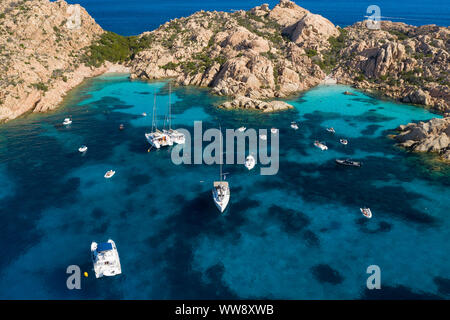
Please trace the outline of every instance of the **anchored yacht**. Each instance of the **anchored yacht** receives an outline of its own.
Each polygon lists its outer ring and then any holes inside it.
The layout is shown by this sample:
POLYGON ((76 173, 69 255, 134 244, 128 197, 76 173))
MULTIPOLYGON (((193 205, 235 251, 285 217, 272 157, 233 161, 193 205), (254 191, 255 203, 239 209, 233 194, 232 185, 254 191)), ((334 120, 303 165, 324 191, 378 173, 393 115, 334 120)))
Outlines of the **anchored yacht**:
POLYGON ((212 192, 213 198, 214 201, 216 206, 222 214, 224 212, 229 202, 230 198, 230 188, 228 182, 224 181, 223 182, 222 163, 222 135, 220 135, 220 181, 214 181, 213 186, 212 192))
POLYGON ((152 129, 150 133, 145 133, 145 137, 152 147, 154 147, 158 149, 161 147, 166 146, 170 146, 174 145, 172 140, 168 134, 157 129, 156 120, 156 95, 154 95, 154 102, 152 118, 152 129))
POLYGON ((291 125, 290 125, 292 129, 297 130, 299 129, 299 127, 297 123, 295 122, 291 122, 291 125))
POLYGON ((263 134, 260 134, 259 136, 261 140, 262 140, 266 141, 267 139, 267 135, 263 134))
POLYGON ((163 132, 169 136, 173 143, 182 144, 186 143, 185 142, 185 135, 182 133, 174 129, 172 129, 171 124, 171 86, 169 83, 169 115, 168 119, 169 125, 169 129, 167 130, 164 129, 163 132))
POLYGON ((252 170, 255 167, 256 161, 253 155, 250 155, 246 158, 245 165, 248 170, 252 170))
POLYGON ((278 129, 276 128, 271 128, 271 133, 273 134, 277 134, 278 133, 278 129))
POLYGON ((238 128, 239 133, 240 132, 244 132, 246 129, 247 128, 243 126, 243 127, 238 128))
POLYGON ((314 144, 315 146, 323 151, 326 150, 328 150, 328 147, 324 144, 318 141, 315 141, 314 144))
POLYGON ((348 140, 344 139, 340 139, 340 143, 344 145, 347 145, 348 144, 348 140))
POLYGON ((335 129, 332 127, 328 128, 326 128, 327 131, 334 134, 335 133, 335 129))
POLYGON ((65 118, 63 122, 63 125, 70 125, 72 122, 71 118, 65 118))
POLYGON ((104 276, 113 276, 121 274, 121 266, 119 257, 117 249, 115 244, 113 240, 109 239, 107 242, 98 244, 92 241, 91 248, 92 257, 96 279, 104 276))

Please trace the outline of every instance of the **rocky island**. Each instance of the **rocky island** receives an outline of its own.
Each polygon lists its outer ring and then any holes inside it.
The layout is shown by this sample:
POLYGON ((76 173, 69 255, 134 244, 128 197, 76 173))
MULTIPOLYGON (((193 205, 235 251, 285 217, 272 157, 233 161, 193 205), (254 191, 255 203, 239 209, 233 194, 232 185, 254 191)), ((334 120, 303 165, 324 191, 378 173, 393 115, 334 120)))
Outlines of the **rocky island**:
POLYGON ((13 1, 7 0, 0 3, 0 69, 0 121, 7 121, 29 111, 40 112, 57 107, 68 90, 81 83, 83 79, 110 71, 129 71, 131 79, 149 79, 172 78, 180 85, 192 85, 210 87, 213 93, 230 97, 232 101, 225 103, 220 107, 254 109, 266 112, 283 110, 291 106, 279 101, 269 101, 275 98, 282 98, 330 81, 350 85, 374 94, 378 94, 403 102, 423 105, 442 113, 450 112, 450 28, 431 25, 417 27, 383 20, 380 30, 368 29, 364 21, 342 28, 322 16, 312 13, 289 0, 281 0, 272 10, 266 3, 248 11, 222 12, 199 11, 188 17, 170 20, 153 31, 145 32, 139 36, 125 37, 104 30, 79 6, 79 28, 74 27, 72 6, 63 1, 50 2, 46 0, 13 1))

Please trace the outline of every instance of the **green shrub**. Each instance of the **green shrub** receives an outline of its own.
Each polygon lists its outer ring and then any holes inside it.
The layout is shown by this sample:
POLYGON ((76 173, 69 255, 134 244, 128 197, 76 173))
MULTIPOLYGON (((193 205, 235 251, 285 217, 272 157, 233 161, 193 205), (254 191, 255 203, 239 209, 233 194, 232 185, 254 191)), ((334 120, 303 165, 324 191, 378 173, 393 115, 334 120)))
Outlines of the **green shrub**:
POLYGON ((140 37, 134 36, 125 37, 112 32, 105 32, 97 42, 88 47, 88 49, 83 58, 85 64, 89 66, 94 66, 98 67, 106 61, 115 62, 123 62, 128 60, 134 58, 135 54, 144 49, 150 47, 154 39, 154 35, 148 35, 140 37))
POLYGON ((41 90, 45 92, 49 91, 48 90, 47 84, 46 86, 44 83, 40 82, 38 83, 36 83, 32 84, 33 87, 39 90, 41 90))

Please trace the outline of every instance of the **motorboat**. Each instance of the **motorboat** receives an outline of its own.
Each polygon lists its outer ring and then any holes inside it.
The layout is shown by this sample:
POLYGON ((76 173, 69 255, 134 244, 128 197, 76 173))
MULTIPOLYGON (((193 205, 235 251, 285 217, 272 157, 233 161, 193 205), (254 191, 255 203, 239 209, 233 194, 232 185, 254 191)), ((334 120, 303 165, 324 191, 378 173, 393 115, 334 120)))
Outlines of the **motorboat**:
POLYGON ((77 150, 81 153, 82 153, 86 152, 88 148, 86 148, 88 147, 84 145, 82 146, 77 150))
POLYGON ((323 151, 326 150, 328 150, 328 147, 324 144, 316 140, 314 143, 315 146, 323 151))
POLYGON ((278 129, 276 128, 271 128, 271 133, 273 134, 277 134, 278 133, 278 129))
POLYGON ((120 261, 117 249, 114 241, 110 239, 106 242, 102 243, 91 242, 91 252, 94 269, 96 278, 100 278, 104 276, 114 276, 118 275, 122 273, 120 261))
POLYGON ((122 123, 121 125, 120 123, 119 130, 123 130, 124 129, 124 125, 122 123))
POLYGON ((334 134, 335 133, 335 129, 332 127, 328 128, 326 128, 327 131, 334 134))
POLYGON ((299 127, 297 123, 296 122, 292 122, 290 126, 291 126, 292 129, 297 130, 299 129, 299 127))
POLYGON ((340 139, 340 143, 343 145, 347 145, 348 144, 348 140, 344 139, 340 139))
POLYGON ((267 140, 267 135, 263 134, 260 134, 259 136, 261 140, 265 140, 263 141, 267 140))
POLYGON ((63 125, 70 125, 72 122, 71 118, 65 118, 63 122, 63 125))
POLYGON ((110 170, 106 172, 104 176, 107 180, 108 179, 114 176, 116 172, 112 170, 110 170))
POLYGON ((243 127, 238 128, 237 130, 240 132, 244 132, 246 129, 247 128, 243 126, 243 127))
POLYGON ((148 116, 147 115, 147 113, 143 112, 142 115, 144 117, 148 116))
POLYGON ((360 162, 354 161, 347 159, 343 160, 339 159, 337 159, 335 160, 337 164, 347 166, 361 167, 362 165, 362 163, 360 162))
POLYGON ((246 158, 245 165, 248 170, 252 170, 255 166, 256 164, 256 160, 253 155, 250 155, 246 158))
POLYGON ((371 217, 372 219, 372 213, 370 208, 360 208, 360 210, 365 217, 370 219, 371 217))

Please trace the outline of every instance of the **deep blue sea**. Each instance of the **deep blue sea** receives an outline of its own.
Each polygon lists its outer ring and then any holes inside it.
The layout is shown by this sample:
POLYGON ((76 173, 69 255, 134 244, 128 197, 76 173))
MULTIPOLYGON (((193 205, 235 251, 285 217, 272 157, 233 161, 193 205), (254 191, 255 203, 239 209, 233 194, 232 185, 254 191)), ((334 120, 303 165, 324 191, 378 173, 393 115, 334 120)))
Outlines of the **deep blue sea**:
POLYGON ((212 181, 218 177, 218 165, 174 165, 170 159, 171 148, 147 151, 149 146, 144 137, 151 124, 152 93, 156 91, 160 121, 167 109, 168 91, 166 82, 129 81, 127 75, 106 75, 87 81, 69 94, 63 106, 54 112, 27 115, 0 127, 0 299, 32 298, 41 299, 94 299, 117 298, 129 299, 258 298, 297 299, 450 298, 450 178, 450 167, 431 156, 411 153, 396 147, 388 136, 396 126, 413 121, 425 120, 435 116, 423 108, 375 99, 345 86, 320 86, 290 100, 296 109, 272 114, 220 110, 215 106, 225 98, 209 95, 208 90, 190 87, 175 87, 172 91, 174 126, 192 130, 194 120, 202 120, 204 128, 216 127, 219 120, 223 128, 280 128, 280 169, 276 176, 260 176, 258 168, 249 172, 243 165, 225 165, 231 189, 230 205, 224 215, 218 214, 211 197, 212 181), (112 278, 94 279, 90 254, 91 241, 103 241, 114 238, 119 251, 123 274, 112 278), (67 290, 66 285, 66 267, 77 264, 90 276, 81 280, 81 290, 67 290), (367 268, 371 264, 381 268, 381 290, 366 290, 367 268), (338 157, 364 161, 361 168, 338 168, 333 161, 338 157), (359 208, 365 204, 373 210, 373 218, 369 220, 360 215, 359 208), (323 152, 313 146, 315 138, 326 142, 330 150, 323 152), (74 120, 71 126, 64 127, 60 124, 70 114, 74 120), (117 174, 109 180, 102 176, 110 168, 117 174), (294 119, 300 123, 300 130, 294 131, 289 126, 294 119), (90 149, 83 155, 76 150, 83 143, 90 149), (337 129, 334 136, 324 129, 330 125, 337 129), (350 143, 346 147, 339 143, 339 138, 347 138, 350 143), (343 95, 345 89, 354 92, 356 96, 343 95), (120 123, 125 124, 125 131, 117 130, 120 123))
MULTIPOLYGON (((68 0, 69 3, 78 3, 85 7, 88 11, 104 29, 124 35, 134 35, 155 29, 160 25, 174 18, 184 17, 200 10, 208 10, 227 11, 243 9, 247 10, 263 3, 268 3, 271 9, 280 1, 276 0, 215 0, 205 1, 193 0, 189 1, 183 0, 167 0, 163 1, 141 0, 68 0)), ((435 24, 445 26, 450 26, 450 6, 447 0, 430 0, 426 1, 416 0, 336 0, 332 1, 302 0, 295 3, 315 13, 330 19, 335 25, 346 26, 365 19, 367 7, 371 5, 378 5, 381 10, 381 16, 386 20, 396 21, 414 25, 435 24)))

